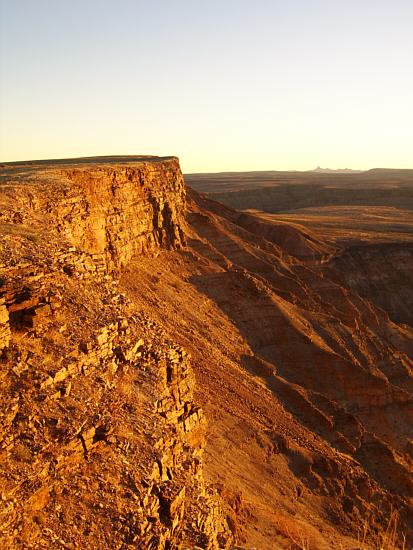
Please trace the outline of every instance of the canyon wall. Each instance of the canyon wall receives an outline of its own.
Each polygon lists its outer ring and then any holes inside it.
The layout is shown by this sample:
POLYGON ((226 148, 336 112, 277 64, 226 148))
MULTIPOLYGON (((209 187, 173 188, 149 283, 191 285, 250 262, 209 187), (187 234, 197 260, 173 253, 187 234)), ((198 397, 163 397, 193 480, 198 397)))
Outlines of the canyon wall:
POLYGON ((69 169, 63 172, 73 184, 70 188, 70 195, 63 200, 64 207, 59 209, 57 221, 65 235, 83 250, 96 255, 103 254, 108 264, 120 267, 125 266, 133 255, 151 252, 159 248, 180 248, 184 242, 183 225, 183 212, 185 205, 185 191, 183 179, 177 158, 162 162, 156 163, 147 162, 135 167, 105 167, 69 169))
POLYGON ((116 165, 106 164, 104 160, 99 163, 86 163, 76 162, 66 165, 43 165, 33 168, 12 167, 5 170, 0 181, 2 185, 2 207, 0 221, 19 225, 23 228, 29 222, 61 236, 64 240, 90 255, 95 264, 110 269, 124 267, 134 254, 154 253, 161 248, 180 248, 184 243, 184 231, 185 188, 177 157, 142 160, 116 165))
POLYGON ((2 182, 0 233, 0 303, 1 431, 0 435, 1 545, 8 548, 108 548, 136 546, 149 549, 187 547, 227 548, 233 538, 218 494, 203 478, 203 451, 205 444, 205 416, 192 397, 195 381, 187 352, 169 340, 165 332, 126 297, 111 274, 122 268, 133 255, 156 255, 161 249, 180 248, 183 243, 185 192, 177 158, 116 166, 86 165, 9 170, 2 182))
POLYGON ((189 186, 199 192, 208 193, 210 197, 231 207, 241 209, 254 209, 273 213, 305 208, 335 205, 392 206, 403 209, 413 209, 413 170, 396 170, 374 169, 363 172, 343 173, 323 173, 308 171, 231 172, 214 174, 189 174, 184 177, 189 186))
POLYGON ((413 244, 408 242, 402 243, 379 243, 366 246, 353 246, 346 249, 332 258, 330 265, 336 275, 344 284, 386 311, 392 320, 398 323, 406 323, 413 327, 413 244))

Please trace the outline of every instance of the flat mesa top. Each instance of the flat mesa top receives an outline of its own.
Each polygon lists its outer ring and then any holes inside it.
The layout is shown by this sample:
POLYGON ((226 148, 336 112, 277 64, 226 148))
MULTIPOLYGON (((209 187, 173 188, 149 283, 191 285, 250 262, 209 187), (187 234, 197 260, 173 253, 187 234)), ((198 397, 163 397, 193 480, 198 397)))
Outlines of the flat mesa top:
POLYGON ((161 162, 178 158, 174 156, 167 156, 133 155, 115 155, 113 156, 98 156, 61 159, 32 160, 24 161, 0 162, 0 169, 3 168, 7 169, 21 167, 52 167, 58 165, 100 164, 114 164, 137 163, 149 162, 154 163, 161 162))

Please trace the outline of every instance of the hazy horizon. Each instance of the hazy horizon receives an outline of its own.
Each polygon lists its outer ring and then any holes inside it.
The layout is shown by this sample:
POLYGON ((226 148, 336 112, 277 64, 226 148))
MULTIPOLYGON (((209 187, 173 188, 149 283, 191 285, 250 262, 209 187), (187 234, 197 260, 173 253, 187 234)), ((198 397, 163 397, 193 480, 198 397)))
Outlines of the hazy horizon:
POLYGON ((150 2, 126 0, 59 3, 49 0, 0 0, 0 156, 1 162, 121 154, 178 155, 185 173, 284 170, 314 170, 318 165, 331 169, 412 168, 413 148, 413 4, 407 0, 350 2, 320 0, 281 2, 277 0, 176 1, 154 0, 150 2))
MULTIPOLYGON (((200 172, 202 171, 193 172, 183 171, 183 173, 188 175, 197 174, 230 174, 235 173, 260 172, 264 173, 269 172, 331 172, 346 172, 350 173, 365 172, 373 170, 387 170, 392 171, 413 170, 413 168, 403 168, 387 166, 377 166, 361 169, 347 167, 341 168, 336 168, 316 166, 315 168, 305 169, 288 168, 284 169, 262 168, 254 170, 221 170, 200 172)), ((158 157, 158 155, 151 155, 147 154, 143 155, 136 154, 124 155, 119 154, 117 155, 88 155, 76 157, 48 158, 30 158, 2 161, 0 158, 0 165, 9 165, 31 163, 46 163, 55 161, 58 162, 69 161, 82 161, 96 159, 96 161, 118 157, 120 158, 120 162, 127 157, 132 157, 129 162, 133 162, 133 157, 158 157)), ((180 161, 179 155, 165 155, 158 158, 176 157, 180 161)))

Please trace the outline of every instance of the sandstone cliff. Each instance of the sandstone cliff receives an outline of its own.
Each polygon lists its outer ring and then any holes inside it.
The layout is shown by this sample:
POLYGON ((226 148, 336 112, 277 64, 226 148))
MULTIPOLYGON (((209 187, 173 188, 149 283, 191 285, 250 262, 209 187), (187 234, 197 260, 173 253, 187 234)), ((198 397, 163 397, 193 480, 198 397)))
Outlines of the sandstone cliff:
POLYGON ((157 254, 161 248, 180 248, 183 243, 185 192, 177 159, 148 159, 115 167, 93 164, 58 167, 41 166, 27 176, 21 168, 6 171, 2 184, 0 271, 0 322, 2 430, 0 436, 2 505, 0 540, 3 548, 115 548, 119 547, 174 548, 184 543, 209 548, 227 547, 232 538, 216 492, 204 482, 202 462, 205 426, 204 412, 193 401, 194 378, 188 354, 170 340, 162 329, 132 305, 110 273, 120 270, 134 254, 157 254))
POLYGON ((161 159, 143 159, 137 162, 128 162, 115 167, 105 163, 81 162, 58 166, 42 164, 35 169, 9 168, 3 171, 1 222, 15 223, 23 227, 35 223, 50 229, 64 240, 65 244, 70 243, 89 255, 91 260, 103 269, 122 268, 134 254, 152 253, 161 248, 180 248, 184 242, 183 225, 184 221, 185 189, 177 157, 161 159))

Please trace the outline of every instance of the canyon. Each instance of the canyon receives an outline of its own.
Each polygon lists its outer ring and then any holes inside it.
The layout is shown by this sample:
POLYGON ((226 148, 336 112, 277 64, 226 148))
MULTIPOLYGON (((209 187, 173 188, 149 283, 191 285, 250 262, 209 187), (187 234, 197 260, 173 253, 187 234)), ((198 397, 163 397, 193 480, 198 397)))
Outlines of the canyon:
POLYGON ((331 186, 331 174, 289 174, 290 183, 275 181, 272 174, 261 175, 259 187, 251 174, 226 176, 182 175, 177 157, 122 157, 118 156, 2 164, 0 168, 0 389, 2 428, 0 435, 0 542, 4 548, 301 549, 409 548, 413 542, 413 249, 411 172, 338 174, 333 178, 353 178, 351 185, 331 186), (382 188, 374 202, 365 184, 382 188))

